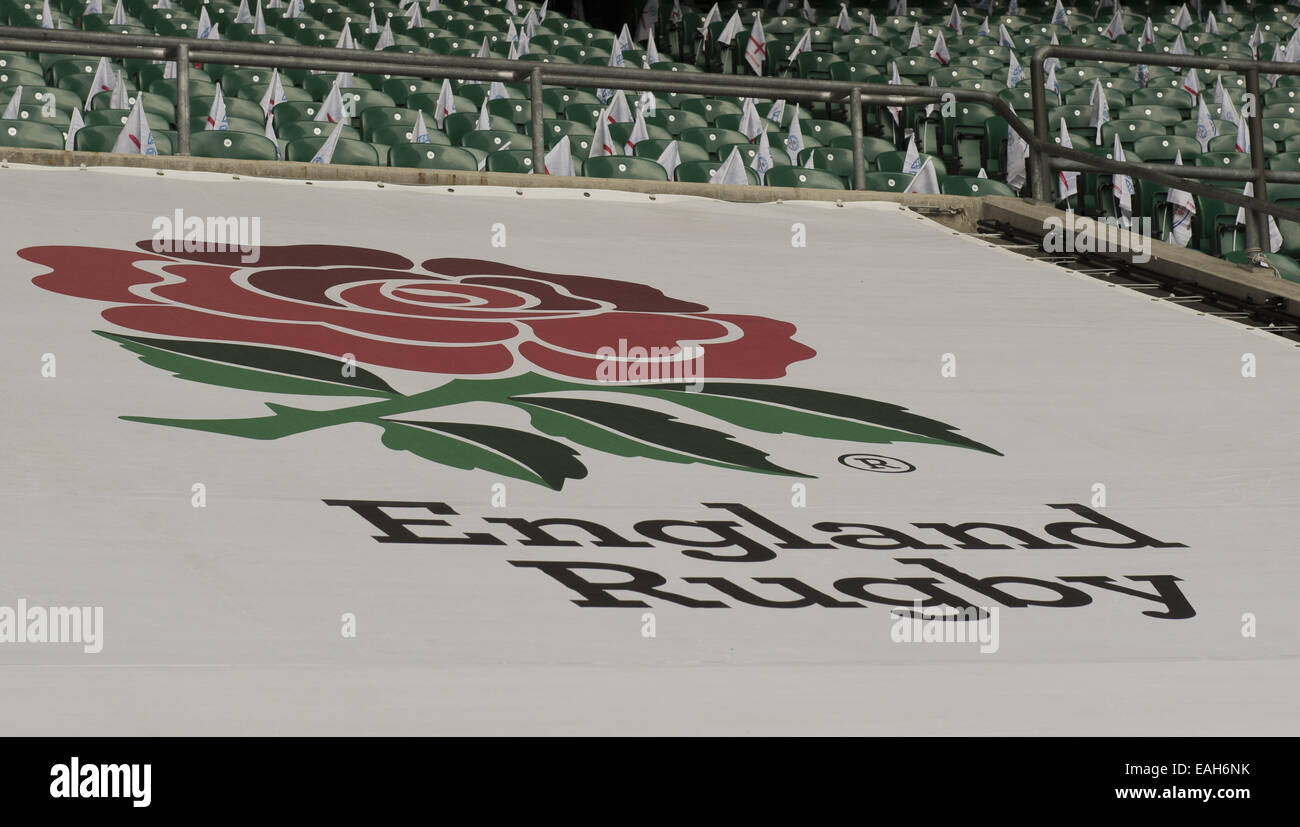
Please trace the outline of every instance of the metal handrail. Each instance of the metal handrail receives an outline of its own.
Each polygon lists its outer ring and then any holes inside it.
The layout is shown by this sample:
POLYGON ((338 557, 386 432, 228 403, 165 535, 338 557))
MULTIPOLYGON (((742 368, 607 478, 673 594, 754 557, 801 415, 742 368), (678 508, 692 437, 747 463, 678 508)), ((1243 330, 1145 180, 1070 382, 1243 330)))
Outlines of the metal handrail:
MULTIPOLYGON (((1032 58, 1034 129, 1024 124, 1011 106, 996 94, 985 90, 808 79, 775 78, 554 63, 364 50, 343 51, 327 47, 259 43, 1 26, 0 49, 177 61, 177 153, 184 155, 190 152, 189 71, 191 63, 268 66, 283 69, 303 68, 425 77, 454 77, 480 81, 529 82, 532 136, 543 136, 542 93, 544 85, 736 95, 843 104, 849 107, 855 189, 865 189, 862 105, 913 106, 950 100, 982 103, 993 109, 1030 147, 1035 197, 1049 202, 1053 167, 1126 175, 1216 198, 1251 211, 1300 222, 1300 211, 1265 201, 1264 181, 1300 181, 1300 174, 1259 170, 1197 169, 1197 175, 1210 180, 1255 180, 1257 196, 1249 197, 1173 174, 1169 165, 1122 163, 1054 144, 1046 127, 1046 97, 1042 82, 1042 61, 1053 55, 1085 60, 1112 59, 1154 64, 1225 68, 1248 64, 1257 70, 1300 75, 1300 65, 1185 56, 1174 56, 1053 46, 1040 47, 1032 58)), ((545 137, 532 141, 533 169, 544 169, 545 137)), ((1252 134, 1253 147, 1263 139, 1252 134)), ((1259 131, 1258 116, 1252 128, 1259 131)))
MULTIPOLYGON (((1196 169, 1199 178, 1253 182, 1255 199, 1243 199, 1239 193, 1169 174, 1170 165, 1132 164, 1136 171, 1122 173, 1243 207, 1246 211, 1246 253, 1253 260, 1258 260, 1262 252, 1261 244, 1269 238, 1268 217, 1300 221, 1300 211, 1267 202, 1267 182, 1300 182, 1296 173, 1268 171, 1262 145, 1262 118, 1263 102, 1259 81, 1260 73, 1280 75, 1300 75, 1300 64, 1230 58, 1088 48, 1045 44, 1037 48, 1031 59, 1031 79, 1035 135, 1041 141, 1050 141, 1050 127, 1047 116, 1045 60, 1052 57, 1076 60, 1219 70, 1245 73, 1247 93, 1253 96, 1254 105, 1246 116, 1250 143, 1251 169, 1216 169, 1214 175, 1206 175, 1209 169, 1196 169)), ((1081 162, 1086 154, 1073 149, 1056 152, 1040 152, 1035 161, 1034 198, 1051 201, 1052 169, 1071 168, 1053 159, 1081 162)), ((1115 163, 1088 155, 1088 164, 1113 173, 1119 171, 1115 163)))

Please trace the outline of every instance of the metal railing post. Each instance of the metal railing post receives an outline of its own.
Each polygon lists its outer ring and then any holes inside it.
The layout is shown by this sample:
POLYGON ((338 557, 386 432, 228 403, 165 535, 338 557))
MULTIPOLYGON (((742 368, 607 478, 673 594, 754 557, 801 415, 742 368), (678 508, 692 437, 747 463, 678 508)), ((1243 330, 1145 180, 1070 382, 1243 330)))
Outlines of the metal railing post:
POLYGON ((184 156, 190 154, 191 148, 190 115, 190 69, 188 45, 182 44, 175 47, 176 77, 176 91, 177 143, 176 154, 184 156))
POLYGON ((850 93, 850 124, 853 147, 852 161, 853 165, 853 189, 860 190, 866 190, 865 175, 865 157, 863 145, 864 134, 861 93, 856 86, 850 93))
MULTIPOLYGON (((1047 116, 1044 64, 1045 56, 1044 52, 1051 47, 1044 46, 1037 49, 1031 59, 1031 91, 1034 120, 1034 134, 1042 143, 1050 142, 1049 126, 1047 116)), ((1030 166, 1033 178, 1032 194, 1035 199, 1053 204, 1056 199, 1052 197, 1052 185, 1054 177, 1049 156, 1031 145, 1030 154, 1030 166)))
POLYGON ((545 162, 545 137, 543 103, 543 82, 541 69, 535 66, 530 73, 530 86, 532 146, 532 164, 534 173, 539 175, 546 173, 545 162))
MULTIPOLYGON (((1259 69, 1252 68, 1246 71, 1247 92, 1251 97, 1252 106, 1247 121, 1249 137, 1251 142, 1250 153, 1252 168, 1254 173, 1253 184, 1255 197, 1267 201, 1266 164, 1266 154, 1263 149, 1262 122, 1262 99, 1259 83, 1259 69)), ((1248 208, 1245 214, 1247 225, 1247 256, 1256 261, 1261 253, 1271 252, 1269 242, 1268 215, 1248 208), (1253 245, 1250 238, 1252 228, 1255 238, 1253 245)))

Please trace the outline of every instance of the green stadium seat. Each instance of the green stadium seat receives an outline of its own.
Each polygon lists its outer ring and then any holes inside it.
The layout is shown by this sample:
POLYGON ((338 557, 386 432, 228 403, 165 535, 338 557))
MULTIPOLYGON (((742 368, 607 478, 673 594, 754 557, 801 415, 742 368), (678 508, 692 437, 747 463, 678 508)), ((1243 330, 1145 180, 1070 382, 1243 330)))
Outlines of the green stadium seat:
POLYGON ((607 156, 588 159, 584 164, 584 174, 590 177, 602 178, 665 181, 669 180, 667 173, 658 163, 648 158, 627 156, 607 156))
POLYGON ((191 154, 200 157, 223 158, 250 160, 275 160, 279 157, 275 142, 261 135, 229 131, 204 131, 191 134, 191 154))
POLYGON ((789 166, 781 167, 775 166, 767 172, 766 183, 771 186, 813 189, 843 190, 848 188, 841 177, 829 171, 789 166))
MULTIPOLYGON (((720 161, 711 160, 707 161, 683 162, 676 168, 675 179, 680 182, 701 183, 708 183, 721 165, 720 161)), ((757 173, 750 168, 746 168, 747 177, 751 185, 758 185, 760 181, 757 173)))
MULTIPOLYGON (((366 142, 341 137, 338 142, 332 160, 332 164, 339 164, 369 166, 380 166, 379 154, 375 147, 366 142)), ((291 140, 286 143, 284 155, 287 161, 310 162, 329 136, 316 136, 291 140)))
POLYGON ((941 182, 940 189, 943 194, 977 196, 1015 196, 1015 191, 1009 186, 1003 182, 984 178, 965 176, 947 176, 941 182))
POLYGON ((57 127, 49 124, 17 119, 0 120, 0 146, 62 150, 65 145, 65 134, 57 127))
MULTIPOLYGON (((328 137, 333 131, 336 125, 321 121, 289 121, 277 130, 277 137, 283 141, 290 141, 312 137, 328 137)), ((362 136, 359 130, 345 124, 341 128, 341 139, 362 140, 362 136)))
POLYGON ((468 150, 460 147, 445 146, 430 144, 399 144, 392 145, 389 156, 389 165, 395 167, 472 171, 478 171, 478 160, 474 154, 468 150))

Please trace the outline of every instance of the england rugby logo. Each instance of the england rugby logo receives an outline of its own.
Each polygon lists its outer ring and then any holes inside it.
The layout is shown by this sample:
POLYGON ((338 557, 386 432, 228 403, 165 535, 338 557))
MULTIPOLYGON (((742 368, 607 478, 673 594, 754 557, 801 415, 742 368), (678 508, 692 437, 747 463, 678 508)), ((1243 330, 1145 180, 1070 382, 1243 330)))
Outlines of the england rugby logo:
POLYGON ((375 425, 385 446, 459 469, 479 469, 559 489, 569 480, 587 477, 580 450, 789 476, 808 476, 772 463, 765 453, 728 431, 793 434, 867 444, 906 442, 939 444, 999 453, 955 432, 954 427, 889 403, 767 382, 784 376, 790 364, 813 358, 816 351, 794 340, 794 325, 763 317, 720 313, 639 284, 597 277, 543 273, 484 260, 444 258, 415 263, 393 253, 345 246, 307 245, 261 247, 253 267, 236 252, 154 253, 148 241, 134 251, 71 246, 31 247, 18 254, 51 270, 33 280, 44 290, 109 303, 101 316, 120 328, 148 335, 95 331, 177 378, 261 393, 369 398, 375 401, 321 411, 266 403, 271 415, 244 419, 174 419, 124 415, 125 420, 269 441, 349 422, 375 425), (410 417, 469 403, 494 403, 524 410, 534 430, 410 417), (383 368, 436 375, 437 386, 414 394, 399 393, 380 375, 383 368), (718 421, 727 431, 688 423, 645 404, 652 398, 718 421))

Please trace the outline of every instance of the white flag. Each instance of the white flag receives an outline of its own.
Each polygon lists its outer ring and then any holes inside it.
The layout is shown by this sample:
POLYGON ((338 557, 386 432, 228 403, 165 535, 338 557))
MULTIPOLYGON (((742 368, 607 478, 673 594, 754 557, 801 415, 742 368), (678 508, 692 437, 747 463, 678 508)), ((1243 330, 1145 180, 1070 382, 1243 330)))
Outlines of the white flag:
POLYGON ((570 137, 565 134, 544 157, 544 174, 550 175, 571 176, 575 175, 570 137))
POLYGON ((1015 43, 1009 32, 1006 28, 1004 23, 1000 23, 999 28, 999 45, 1014 48, 1015 43))
POLYGON ((502 82, 498 81, 492 81, 489 86, 489 90, 487 100, 506 99, 510 95, 502 82))
POLYGON ((589 152, 589 158, 612 156, 621 154, 618 145, 610 135, 609 130, 610 122, 607 110, 598 117, 589 152))
MULTIPOLYGON (((1118 207, 1120 222, 1123 227, 1130 227, 1132 222, 1132 203, 1135 192, 1134 184, 1130 176, 1119 174, 1111 174, 1111 186, 1112 194, 1118 207)), ((1113 144, 1112 159, 1119 162, 1126 162, 1126 157, 1117 132, 1113 138, 1113 144)))
MULTIPOLYGON (((898 71, 896 61, 891 61, 891 76, 887 84, 897 86, 901 85, 901 78, 898 71)), ((898 106, 887 106, 886 108, 893 120, 896 128, 899 124, 902 107, 898 106)))
POLYGON ((1056 96, 1059 105, 1061 99, 1061 91, 1059 82, 1056 76, 1056 66, 1050 66, 1047 71, 1047 76, 1044 85, 1047 90, 1053 92, 1056 96))
POLYGON ((1008 134, 1006 172, 1006 181, 1009 186, 1018 191, 1024 187, 1027 181, 1026 159, 1029 152, 1029 144, 1014 130, 1009 130, 1008 134))
POLYGON ((271 78, 266 91, 261 98, 259 103, 265 117, 270 115, 278 104, 288 100, 277 69, 273 69, 271 78))
POLYGON ((343 27, 339 38, 336 44, 336 48, 343 49, 356 49, 357 47, 351 31, 351 24, 345 23, 343 27))
POLYGON ((654 36, 654 29, 651 25, 646 42, 646 49, 644 57, 647 64, 652 65, 661 61, 661 59, 654 36))
POLYGON ((1249 39, 1248 43, 1252 49, 1253 59, 1259 59, 1259 48, 1263 41, 1262 32, 1258 23, 1249 39))
POLYGON ((279 144, 278 137, 274 128, 274 118, 268 115, 265 120, 264 136, 274 144, 276 153, 276 159, 281 160, 281 152, 279 144))
POLYGON ((749 166, 758 173, 760 181, 764 180, 767 173, 773 166, 773 160, 768 136, 766 132, 762 132, 759 137, 757 153, 749 166))
POLYGON ((240 0, 234 23, 239 24, 249 24, 253 22, 253 17, 248 5, 247 0, 240 0))
POLYGON ((918 151, 913 137, 909 135, 908 140, 908 144, 902 166, 902 172, 913 175, 919 172, 923 164, 918 151))
MULTIPOLYGON (((1269 252, 1276 252, 1280 250, 1283 243, 1283 238, 1274 217, 1268 216, 1269 252)), ((1246 225, 1245 209, 1240 207, 1236 215, 1235 224, 1246 225)), ((1243 190, 1243 196, 1254 196, 1253 182, 1247 181, 1243 190)))
POLYGON ((616 90, 611 96, 610 101, 605 113, 609 124, 633 122, 633 115, 630 108, 624 90, 616 90))
POLYGON ((387 48, 395 45, 395 39, 390 25, 390 21, 386 19, 382 30, 379 34, 374 47, 374 51, 381 51, 387 48))
POLYGON ((903 192, 917 194, 939 194, 940 190, 932 160, 927 158, 912 179, 903 192))
POLYGON ((1213 99, 1216 106, 1221 105, 1225 96, 1225 91, 1221 81, 1221 76, 1216 76, 1215 83, 1215 87, 1213 95, 1213 99))
POLYGON ((1172 21, 1174 25, 1178 26, 1181 30, 1185 30, 1192 26, 1195 21, 1185 3, 1179 9, 1172 21))
POLYGON ((84 109, 89 110, 94 96, 102 91, 111 91, 114 87, 116 82, 115 77, 107 57, 100 57, 94 76, 90 85, 84 105, 84 109))
POLYGON ((799 54, 811 51, 811 31, 809 28, 802 36, 790 53, 789 58, 789 63, 794 64, 799 54))
POLYGON ((804 147, 799 114, 799 104, 796 104, 794 112, 784 144, 792 165, 798 165, 798 155, 804 147))
POLYGON ((110 96, 110 103, 109 108, 114 109, 126 109, 130 107, 129 91, 123 76, 123 72, 120 69, 116 74, 116 78, 110 96))
POLYGON ((1251 149, 1249 134, 1246 118, 1239 118, 1236 124, 1236 129, 1235 148, 1238 152, 1249 153, 1251 149))
POLYGON ((127 25, 127 17, 121 0, 118 0, 113 14, 110 20, 110 24, 115 25, 127 25))
POLYGON ((919 22, 915 24, 909 40, 908 49, 921 47, 922 43, 921 36, 919 30, 919 22))
POLYGON ((946 26, 958 35, 962 35, 962 29, 961 16, 955 3, 954 4, 946 26))
POLYGON ((136 102, 116 140, 112 152, 117 153, 156 156, 158 153, 154 139, 146 118, 143 103, 143 96, 137 96, 136 102))
POLYGON ((334 123, 341 123, 345 121, 345 109, 341 94, 338 80, 336 79, 318 111, 314 117, 314 121, 334 123))
POLYGON ((19 85, 12 90, 12 94, 4 110, 0 115, 0 119, 7 120, 16 120, 20 119, 20 107, 23 94, 23 86, 19 85))
POLYGON ((647 39, 649 33, 653 31, 654 25, 658 18, 659 10, 659 0, 648 0, 645 4, 641 14, 638 19, 638 27, 636 38, 638 41, 647 39))
POLYGON ((667 171, 669 180, 675 180, 675 171, 681 162, 680 153, 677 140, 672 140, 665 148, 658 158, 657 163, 667 171))
POLYGON ((756 17, 755 21, 747 42, 744 53, 744 59, 756 75, 762 75, 767 53, 765 34, 760 20, 756 17))
POLYGON ((444 120, 448 115, 456 112, 454 96, 449 79, 444 79, 436 106, 436 110, 434 114, 436 124, 438 129, 443 129, 444 120))
POLYGON ((486 102, 479 108, 475 126, 475 131, 487 131, 492 129, 491 122, 491 117, 486 102))
POLYGON ((330 164, 336 149, 342 133, 343 124, 339 122, 335 126, 328 138, 321 146, 311 160, 310 163, 330 164))
POLYGON ((221 87, 217 85, 215 93, 206 121, 204 129, 208 131, 219 131, 228 130, 229 126, 226 107, 221 87))
POLYGON ((765 131, 764 126, 752 98, 745 98, 742 108, 742 116, 738 128, 751 142, 761 133, 765 131))
POLYGON ((413 29, 420 29, 424 28, 424 23, 419 2, 412 2, 410 8, 407 13, 407 26, 408 30, 413 29))
POLYGON ((738 11, 736 11, 721 30, 718 36, 719 46, 726 48, 731 47, 737 35, 739 35, 743 28, 743 24, 738 11))
POLYGON ((937 32, 934 46, 931 52, 931 56, 938 60, 942 64, 946 66, 949 63, 950 55, 942 32, 937 32))
POLYGON ((836 28, 842 32, 847 33, 852 29, 852 23, 847 11, 847 7, 842 4, 836 23, 836 28))
POLYGON ((709 183, 717 185, 747 185, 749 181, 741 155, 738 148, 733 147, 731 152, 723 163, 710 178, 709 183))
MULTIPOLYGON (((412 130, 410 140, 411 143, 430 143, 431 139, 424 118, 423 111, 417 112, 417 118, 412 130)), ((414 7, 418 8, 418 3, 414 3, 414 7)))
POLYGON ((868 35, 872 37, 879 37, 878 25, 874 16, 875 15, 869 13, 868 24, 867 31, 868 29, 868 35))
POLYGON ((1008 52, 1009 63, 1006 84, 1007 88, 1013 88, 1020 82, 1024 80, 1024 72, 1014 52, 1008 52))
POLYGON ((1201 86, 1196 68, 1194 67, 1188 69, 1184 77, 1183 84, 1183 88, 1193 96, 1194 100, 1199 98, 1201 90, 1201 86))
POLYGON ((75 148, 75 137, 77 132, 85 125, 80 110, 74 108, 71 113, 70 123, 65 140, 65 151, 73 151, 75 148))
POLYGON ((643 112, 638 108, 633 126, 625 145, 624 155, 633 155, 635 145, 641 141, 648 139, 648 130, 643 112))
POLYGON ((1202 98, 1199 102, 1196 125, 1196 138, 1200 144, 1202 153, 1208 151, 1208 144, 1211 138, 1216 137, 1218 133, 1217 127, 1211 117, 1205 102, 1202 98))
MULTIPOLYGON (((1078 172, 1059 170, 1057 174, 1060 193, 1059 200, 1064 200, 1073 195, 1077 194, 1077 186, 1078 172)), ((1060 146, 1073 149, 1071 139, 1068 133, 1063 117, 1060 121, 1060 146)))
MULTIPOLYGON (((1172 210, 1171 223, 1171 230, 1169 242, 1176 245, 1186 247, 1190 241, 1193 229, 1192 220, 1196 213, 1195 201, 1191 195, 1185 191, 1173 188, 1169 188, 1166 195, 1166 202, 1172 210)), ((1177 151, 1175 161, 1176 165, 1182 166, 1181 151, 1177 151)))
POLYGON ((1207 15, 1205 26, 1206 32, 1212 35, 1219 36, 1220 33, 1215 16, 1213 11, 1210 11, 1207 15))
POLYGON ((1095 127, 1095 142, 1097 146, 1102 146, 1102 124, 1111 120, 1108 100, 1105 90, 1102 86, 1099 79, 1094 79, 1094 85, 1092 90, 1090 104, 1093 110, 1090 125, 1095 127))
POLYGON ((1154 33, 1153 24, 1151 18, 1147 16, 1143 31, 1138 43, 1138 50, 1141 51, 1142 45, 1150 45, 1154 44, 1154 33))
POLYGON ((767 120, 779 125, 783 119, 786 102, 784 99, 778 99, 772 105, 765 116, 767 120))
POLYGON ((98 15, 103 13, 102 8, 102 0, 89 0, 83 12, 83 16, 94 15, 98 15))
POLYGON ((41 28, 51 29, 55 28, 54 16, 52 14, 48 0, 43 0, 41 16, 41 28))
POLYGON ((1113 41, 1125 34, 1120 7, 1117 5, 1111 20, 1102 34, 1113 41))
POLYGON ((1068 17, 1061 1, 1062 0, 1056 0, 1052 17, 1050 22, 1055 25, 1062 25, 1069 29, 1068 17))
POLYGON ((801 16, 808 22, 814 24, 816 23, 816 16, 809 4, 808 0, 803 0, 803 4, 801 12, 801 16))
POLYGON ((380 30, 372 7, 369 14, 369 19, 364 32, 368 34, 377 34, 380 30))

